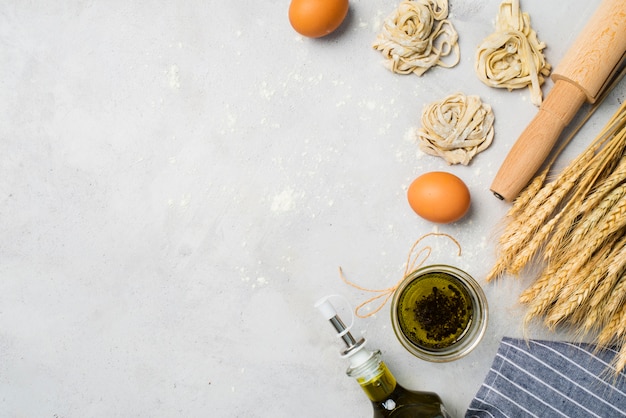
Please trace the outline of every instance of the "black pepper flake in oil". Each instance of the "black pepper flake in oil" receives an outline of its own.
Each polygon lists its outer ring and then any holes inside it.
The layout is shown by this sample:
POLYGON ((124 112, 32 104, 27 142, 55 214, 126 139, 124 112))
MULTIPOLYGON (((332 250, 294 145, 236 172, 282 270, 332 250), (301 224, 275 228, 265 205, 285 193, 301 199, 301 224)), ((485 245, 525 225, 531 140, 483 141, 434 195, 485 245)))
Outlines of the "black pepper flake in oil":
POLYGON ((445 292, 433 285, 432 293, 424 296, 417 302, 413 311, 417 322, 420 323, 425 332, 428 339, 437 342, 463 331, 466 324, 467 309, 464 299, 458 289, 448 284, 449 292, 445 292))

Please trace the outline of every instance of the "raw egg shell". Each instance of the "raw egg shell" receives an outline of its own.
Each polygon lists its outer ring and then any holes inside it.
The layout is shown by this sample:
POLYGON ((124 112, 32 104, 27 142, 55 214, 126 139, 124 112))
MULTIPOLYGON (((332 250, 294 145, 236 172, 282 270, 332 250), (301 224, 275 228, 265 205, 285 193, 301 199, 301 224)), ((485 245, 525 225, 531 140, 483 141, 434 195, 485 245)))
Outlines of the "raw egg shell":
POLYGON ((455 175, 445 172, 430 172, 420 176, 414 180, 408 189, 407 195, 410 206, 419 216, 429 221, 436 223, 449 223, 454 222, 462 218, 467 212, 470 206, 470 193, 468 188, 462 180, 455 175))
POLYGON ((349 7, 349 0, 292 0, 289 7, 289 20, 293 28, 302 35, 313 38, 318 38, 329 34, 338 28, 346 17, 349 7))

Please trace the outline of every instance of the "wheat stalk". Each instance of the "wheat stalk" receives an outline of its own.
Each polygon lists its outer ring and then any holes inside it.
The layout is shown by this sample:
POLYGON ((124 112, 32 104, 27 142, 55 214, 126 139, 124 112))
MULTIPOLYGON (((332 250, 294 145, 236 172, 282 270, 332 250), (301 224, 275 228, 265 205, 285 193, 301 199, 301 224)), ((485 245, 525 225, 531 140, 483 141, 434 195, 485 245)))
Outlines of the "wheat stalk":
MULTIPOLYGON (((597 187, 593 189, 593 192, 584 199, 577 210, 566 208, 558 226, 557 226, 551 239, 546 243, 544 251, 544 259, 548 260, 564 250, 572 240, 571 234, 586 213, 593 210, 598 206, 602 204, 602 200, 616 187, 626 178, 626 155, 620 159, 620 160, 614 172, 597 187)), ((569 205, 575 200, 570 200, 569 205)))
POLYGON ((608 275, 618 275, 623 272, 626 267, 626 234, 617 245, 617 249, 611 257, 611 260, 608 266, 608 275))
MULTIPOLYGON (((618 282, 613 289, 610 296, 607 300, 604 309, 607 315, 611 315, 615 313, 626 300, 626 279, 620 278, 618 282)), ((626 326, 624 323, 623 326, 626 326)))
MULTIPOLYGON (((536 176, 513 203, 511 207, 505 216, 506 219, 514 219, 526 210, 528 205, 542 187, 549 172, 549 166, 540 175, 536 176)), ((500 277, 506 272, 514 254, 511 250, 502 248, 496 260, 496 262, 486 277, 486 281, 488 282, 500 277)), ((515 227, 509 224, 503 232, 499 241, 501 247, 508 247, 509 243, 513 243, 512 238, 517 231, 515 227)))
POLYGON ((545 268, 540 276, 526 289, 520 294, 519 299, 520 304, 530 304, 547 288, 554 285, 552 281, 558 271, 560 266, 556 265, 550 265, 545 268))
POLYGON ((513 218, 524 211, 530 202, 537 194, 544 184, 549 172, 549 166, 538 175, 530 183, 520 194, 515 200, 506 215, 509 218, 513 218))
POLYGON ((543 286, 542 294, 538 294, 537 289, 534 285, 530 294, 522 294, 520 301, 530 300, 528 318, 531 319, 546 312, 548 307, 553 303, 568 277, 577 273, 585 263, 589 261, 594 253, 604 244, 607 239, 626 225, 626 195, 619 195, 619 200, 610 194, 611 207, 606 210, 594 223, 597 227, 591 232, 589 237, 569 246, 569 251, 556 258, 552 263, 552 267, 546 271, 548 279, 539 279, 543 286))
POLYGON ((626 328, 623 323, 626 323, 626 304, 622 304, 611 316, 609 320, 597 337, 596 341, 599 346, 607 346, 618 341, 620 339, 626 334, 626 328))
POLYGON ((617 283, 619 283, 626 268, 626 235, 623 235, 621 239, 615 245, 611 253, 607 256, 605 261, 606 267, 606 274, 587 300, 584 307, 573 314, 573 322, 579 325, 582 334, 601 328, 604 324, 602 319, 607 311, 606 307, 609 299, 617 283))
POLYGON ((621 184, 626 178, 626 156, 622 156, 619 161, 613 172, 600 183, 586 198, 582 203, 578 212, 582 214, 591 210, 599 204, 605 197, 608 194, 621 184))
POLYGON ((527 244, 513 259, 509 266, 509 272, 512 274, 519 274, 524 267, 528 264, 548 238, 557 224, 561 216, 561 213, 559 213, 539 229, 539 230, 531 239, 527 244))
POLYGON ((533 260, 543 263, 540 273, 531 285, 520 294, 519 301, 527 306, 524 324, 543 316, 545 325, 550 328, 566 323, 576 328, 582 338, 589 332, 597 332, 597 344, 624 343, 614 363, 617 373, 626 368, 626 111, 626 103, 623 103, 600 133, 580 155, 569 163, 553 181, 546 183, 552 160, 544 171, 535 178, 514 203, 505 218, 507 222, 500 237, 496 261, 488 276, 489 281, 508 273, 518 276, 533 260))
POLYGON ((568 253, 572 252, 571 245, 585 244, 585 237, 589 235, 603 218, 614 206, 620 199, 626 195, 626 183, 612 190, 606 197, 596 204, 595 208, 586 214, 584 212, 577 216, 578 222, 572 226, 566 237, 558 237, 562 240, 556 245, 551 245, 549 257, 557 257, 564 253, 568 253))
POLYGON ((613 236, 598 252, 592 256, 590 262, 586 263, 577 274, 570 276, 565 284, 560 291, 554 304, 553 304, 544 321, 548 327, 553 328, 558 324, 566 320, 581 306, 586 303, 594 290, 607 275, 608 268, 604 263, 612 253, 613 246, 619 237, 613 236))
POLYGON ((546 269, 543 273, 536 281, 540 286, 532 286, 529 292, 523 292, 519 299, 521 303, 527 304, 528 306, 524 319, 525 326, 534 319, 546 313, 550 307, 555 301, 567 278, 563 271, 563 265, 553 265, 546 269))
POLYGON ((626 344, 622 342, 621 347, 616 356, 614 360, 614 366, 616 373, 617 373, 622 370, 626 367, 626 344))

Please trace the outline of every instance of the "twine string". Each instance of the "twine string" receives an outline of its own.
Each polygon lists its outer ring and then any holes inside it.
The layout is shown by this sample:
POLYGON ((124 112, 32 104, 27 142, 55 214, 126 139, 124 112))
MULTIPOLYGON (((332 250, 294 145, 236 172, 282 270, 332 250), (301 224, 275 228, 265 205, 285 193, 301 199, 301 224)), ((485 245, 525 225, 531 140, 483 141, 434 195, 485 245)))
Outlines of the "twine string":
POLYGON ((405 269, 403 277, 396 282, 393 286, 383 289, 372 289, 363 287, 347 279, 341 267, 339 267, 339 275, 343 282, 350 286, 362 291, 379 294, 370 298, 359 304, 355 309, 355 315, 360 318, 366 318, 372 316, 381 310, 392 296, 402 281, 412 273, 422 266, 430 256, 432 252, 432 247, 428 246, 424 246, 418 250, 418 245, 426 238, 430 236, 439 236, 448 238, 457 246, 458 250, 457 256, 461 256, 462 251, 459 242, 449 234, 436 232, 432 232, 423 235, 414 242, 409 251, 405 265, 405 269), (360 311, 368 305, 380 299, 383 299, 378 306, 366 314, 361 314, 360 311))

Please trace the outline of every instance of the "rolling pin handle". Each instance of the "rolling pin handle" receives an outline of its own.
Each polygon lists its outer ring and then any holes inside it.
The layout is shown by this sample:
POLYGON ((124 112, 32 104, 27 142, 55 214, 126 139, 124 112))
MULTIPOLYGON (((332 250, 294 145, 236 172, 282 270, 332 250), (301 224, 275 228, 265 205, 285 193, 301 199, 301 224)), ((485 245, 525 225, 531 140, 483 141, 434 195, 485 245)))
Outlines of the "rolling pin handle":
POLYGON ((557 80, 555 84, 540 108, 538 113, 522 133, 509 152, 492 183, 490 189, 496 197, 509 202, 515 199, 541 167, 556 143, 562 131, 574 117, 587 98, 583 90, 574 83, 564 80, 557 80))

